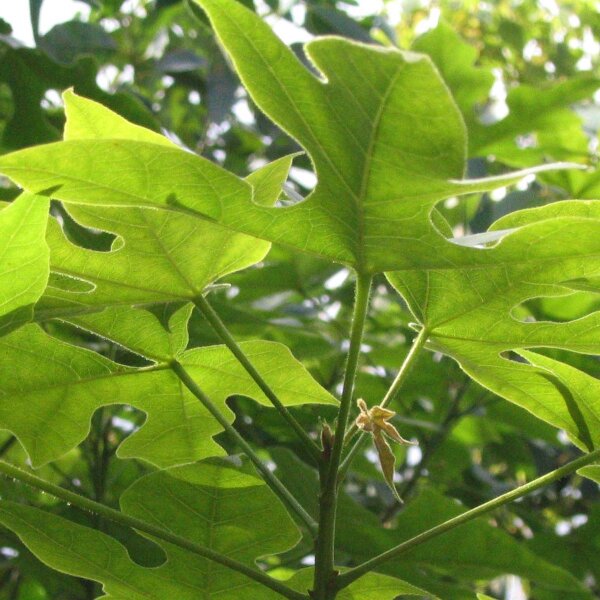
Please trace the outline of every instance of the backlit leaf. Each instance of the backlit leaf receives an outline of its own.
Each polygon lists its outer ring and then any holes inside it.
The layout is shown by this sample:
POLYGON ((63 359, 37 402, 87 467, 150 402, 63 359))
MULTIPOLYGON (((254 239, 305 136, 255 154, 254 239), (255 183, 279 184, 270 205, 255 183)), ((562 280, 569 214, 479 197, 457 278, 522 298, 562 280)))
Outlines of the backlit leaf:
POLYGON ((464 268, 450 265, 442 270, 398 271, 387 276, 406 299, 416 319, 428 329, 431 347, 452 356, 472 378, 496 393, 520 405, 544 420, 567 431, 580 446, 591 449, 600 443, 600 405, 589 397, 583 400, 575 377, 560 372, 570 369, 522 350, 549 347, 583 353, 597 353, 600 349, 597 332, 600 325, 600 313, 594 312, 582 318, 562 323, 546 322, 527 322, 518 312, 520 305, 533 297, 567 297, 583 285, 597 290, 597 277, 600 272, 600 203, 569 201, 514 213, 493 224, 492 231, 509 231, 501 240, 491 247, 477 249, 487 266, 464 268))
POLYGON ((0 335, 8 331, 17 322, 30 320, 33 313, 33 306, 46 288, 49 272, 49 253, 45 238, 48 207, 47 199, 35 198, 28 194, 23 194, 11 204, 0 210, 0 335))
MULTIPOLYGON (((118 452, 119 456, 140 458, 163 467, 194 461, 209 456, 220 455, 224 452, 211 438, 223 429, 163 363, 147 369, 135 369, 119 365, 89 350, 68 345, 46 334, 37 325, 28 325, 0 339, 0 351, 19 360, 0 361, 0 427, 12 431, 23 444, 35 466, 57 459, 79 444, 88 434, 92 415, 101 406, 123 404, 135 407, 148 415, 146 423, 122 444, 118 452)), ((335 400, 317 384, 284 346, 270 342, 244 342, 240 346, 284 404, 290 406, 308 403, 336 404, 335 400)), ((233 418, 224 401, 233 394, 247 395, 268 406, 269 402, 225 346, 210 346, 179 353, 179 359, 205 392, 220 409, 233 418)))
MULTIPOLYGON (((204 462, 151 474, 138 480, 121 498, 121 507, 125 513, 145 520, 227 556, 252 566, 256 558, 287 549, 298 540, 298 532, 285 510, 265 484, 256 477, 245 473, 224 462, 204 462)), ((279 596, 242 575, 164 542, 159 542, 169 559, 162 565, 154 568, 141 567, 130 558, 125 547, 112 537, 35 508, 3 501, 0 505, 0 521, 15 532, 38 558, 55 569, 102 583, 106 598, 114 600, 168 599, 195 600, 200 597, 207 599, 239 600, 240 595, 259 600, 277 600, 279 596)))
POLYGON ((230 229, 345 263, 364 273, 452 263, 471 264, 474 251, 451 243, 438 231, 430 216, 436 204, 445 198, 493 189, 519 181, 525 174, 569 165, 546 165, 533 170, 480 180, 462 180, 466 157, 466 132, 462 118, 445 84, 427 56, 332 38, 315 39, 306 46, 307 54, 324 78, 313 76, 258 16, 233 0, 203 0, 199 3, 206 11, 248 91, 260 108, 304 147, 312 159, 319 183, 307 200, 285 208, 260 207, 247 183, 204 159, 183 151, 150 142, 118 138, 78 139, 19 152, 0 158, 0 170, 30 191, 47 194, 69 203, 168 208, 220 223, 230 229))

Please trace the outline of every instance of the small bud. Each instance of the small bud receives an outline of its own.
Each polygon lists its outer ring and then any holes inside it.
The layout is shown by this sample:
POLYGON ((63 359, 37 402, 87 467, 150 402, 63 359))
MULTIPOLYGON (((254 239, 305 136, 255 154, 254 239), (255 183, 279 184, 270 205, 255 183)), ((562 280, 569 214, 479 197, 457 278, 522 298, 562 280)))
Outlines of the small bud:
POLYGON ((330 457, 334 442, 335 437, 333 432, 327 422, 323 422, 322 426, 321 435, 321 440, 323 451, 323 456, 327 459, 330 457))

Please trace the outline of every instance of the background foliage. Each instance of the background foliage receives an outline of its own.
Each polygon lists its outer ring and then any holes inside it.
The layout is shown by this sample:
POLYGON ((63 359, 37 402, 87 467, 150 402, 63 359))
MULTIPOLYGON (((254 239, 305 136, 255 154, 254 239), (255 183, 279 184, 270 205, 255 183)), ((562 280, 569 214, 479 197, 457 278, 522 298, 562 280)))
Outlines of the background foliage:
MULTIPOLYGON (((430 54, 455 97, 469 131, 469 176, 486 176, 555 159, 596 165, 600 111, 593 97, 599 87, 600 19, 595 2, 502 2, 377 3, 377 12, 351 0, 245 1, 270 23, 296 39, 331 33, 370 43, 415 49, 430 54)), ((300 148, 256 109, 217 46, 204 15, 183 1, 88 0, 84 17, 57 26, 42 35, 36 30, 41 2, 30 1, 37 47, 28 49, 12 36, 10 23, 0 22, 0 149, 2 153, 60 139, 65 119, 58 93, 72 87, 76 93, 96 100, 131 121, 160 132, 241 176, 300 148)), ((384 550, 457 511, 457 501, 469 508, 563 463, 578 453, 563 433, 468 379, 455 362, 440 352, 423 354, 394 408, 402 435, 420 442, 419 449, 397 447, 398 488, 407 503, 400 509, 380 476, 373 451, 363 452, 353 464, 340 505, 340 559, 362 560, 384 550)), ((555 485, 419 549, 383 571, 449 599, 474 598, 476 593, 507 599, 593 598, 600 594, 600 516, 598 484, 579 476, 555 485)), ((212 302, 238 340, 260 339, 284 343, 328 392, 338 392, 343 372, 354 287, 347 271, 326 261, 274 246, 266 257, 254 244, 254 267, 223 277, 230 287, 211 292, 212 302)), ((110 387, 79 409, 93 413, 91 432, 72 432, 80 446, 57 459, 41 447, 31 459, 43 477, 115 507, 125 489, 134 513, 136 497, 157 475, 153 466, 175 464, 176 458, 147 450, 143 461, 132 458, 153 434, 141 401, 110 398, 110 387)), ((511 189, 447 200, 441 210, 457 236, 485 231, 491 223, 519 208, 543 207, 563 198, 600 198, 600 176, 595 172, 565 171, 533 177, 511 189)), ((243 395, 251 392, 215 382, 216 392, 238 416, 235 426, 314 514, 316 478, 294 436, 272 409, 243 395)), ((365 363, 359 374, 357 394, 371 404, 379 402, 413 340, 410 312, 382 275, 377 277, 365 341, 365 363)), ((0 599, 94 599, 102 593, 98 584, 58 573, 37 560, 9 530, 1 530, 0 599)), ((146 539, 2 478, 0 494, 101 529, 125 544, 137 569, 161 564, 165 553, 146 539)), ((76 325, 102 333, 103 323, 50 320, 65 282, 56 282, 57 294, 37 310, 46 333, 93 351, 123 366, 141 366, 140 357, 76 325)), ((581 288, 569 296, 526 300, 513 315, 523 321, 564 323, 599 309, 598 295, 581 288)), ((79 207, 70 214, 89 228, 80 227, 55 203, 68 240, 83 249, 55 253, 71 269, 88 268, 83 248, 106 251, 114 239, 99 230, 99 214, 79 207)), ((311 563, 311 549, 306 540, 289 552, 264 560, 262 566, 282 578, 311 563)), ((289 196, 306 195, 314 184, 308 157, 295 157, 288 188, 289 196)), ((547 349, 537 361, 558 360, 596 376, 599 368, 595 357, 547 349)), ((319 407, 307 404, 290 410, 308 428, 319 418, 331 422, 334 412, 325 394, 319 407)), ((155 318, 170 323, 175 334, 162 341, 166 352, 188 345, 176 326, 187 316, 176 305, 155 318)), ((200 348, 220 342, 196 313, 192 315, 189 346, 200 348)), ((13 436, 5 432, 0 453, 13 463, 29 466, 26 455, 13 436)), ((271 517, 280 524, 280 542, 264 545, 264 554, 278 551, 295 540, 282 514, 271 517)), ((466 360, 478 349, 441 347, 441 351, 466 360)), ((240 450, 221 433, 215 439, 228 454, 240 450)), ((2 200, 11 201, 18 190, 2 179, 2 200)), ((197 350, 189 362, 199 368, 206 355, 197 350)), ((5 373, 1 393, 16 398, 5 373)), ((399 289, 416 283, 393 280, 399 289)), ((82 370, 101 369, 99 364, 79 366, 82 370)), ((139 248, 148 248, 148 239, 138 239, 139 248)), ((478 374, 494 390, 489 376, 478 374)), ((190 450, 173 445, 173 453, 190 450)), ((253 502, 263 502, 259 489, 253 502)))

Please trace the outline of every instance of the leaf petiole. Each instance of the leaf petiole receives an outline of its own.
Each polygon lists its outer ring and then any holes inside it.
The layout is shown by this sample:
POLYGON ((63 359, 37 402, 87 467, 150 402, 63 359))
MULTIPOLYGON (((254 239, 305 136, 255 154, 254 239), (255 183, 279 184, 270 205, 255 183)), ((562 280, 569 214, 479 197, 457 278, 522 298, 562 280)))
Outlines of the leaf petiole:
POLYGON ((235 340, 219 316, 204 296, 200 295, 194 299, 194 304, 202 314, 223 342, 273 405, 292 428, 309 454, 317 464, 321 462, 321 450, 279 399, 273 390, 256 369, 235 340))
POLYGON ((338 485, 340 480, 338 474, 344 443, 344 437, 350 413, 364 329, 369 306, 369 299, 372 281, 372 276, 358 273, 356 283, 353 316, 350 334, 350 342, 344 377, 341 402, 337 420, 337 424, 329 464, 322 465, 321 476, 321 489, 319 509, 319 529, 315 553, 316 557, 313 600, 326 600, 330 598, 332 580, 335 576, 334 561, 335 535, 338 485))
POLYGON ((497 508, 522 497, 571 474, 580 468, 600 459, 600 448, 592 452, 572 461, 561 467, 511 491, 506 493, 448 520, 424 532, 375 557, 344 573, 337 578, 337 589, 340 590, 348 586, 362 576, 383 564, 428 541, 497 508))
POLYGON ((190 376, 181 363, 173 360, 171 367, 173 371, 185 386, 202 404, 236 442, 263 477, 268 485, 286 506, 295 513, 308 529, 312 535, 316 535, 317 529, 317 524, 285 486, 269 469, 261 460, 252 448, 190 376))
MULTIPOLYGON (((429 332, 426 328, 422 328, 416 337, 393 382, 379 405, 383 408, 387 407, 394 399, 404 384, 429 336, 429 332)), ((341 465, 339 472, 339 478, 342 479, 345 475, 351 463, 367 436, 365 432, 361 432, 357 440, 347 454, 341 465)), ((347 432, 345 438, 346 443, 350 441, 358 429, 355 424, 347 432)))

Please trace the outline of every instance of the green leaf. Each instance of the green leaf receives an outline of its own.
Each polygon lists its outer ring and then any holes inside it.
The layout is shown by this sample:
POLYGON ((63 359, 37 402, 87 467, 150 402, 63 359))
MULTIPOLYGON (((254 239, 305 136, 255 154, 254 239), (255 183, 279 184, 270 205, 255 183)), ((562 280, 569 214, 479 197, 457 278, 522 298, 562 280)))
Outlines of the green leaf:
MULTIPOLYGON (((60 457, 79 444, 88 434, 92 415, 100 407, 118 403, 131 406, 147 414, 147 421, 121 444, 117 454, 123 458, 140 458, 162 467, 190 462, 210 456, 222 455, 223 451, 211 438, 223 429, 165 365, 137 370, 119 365, 91 351, 66 344, 46 334, 37 325, 28 325, 0 339, 0 352, 14 359, 0 361, 0 427, 12 431, 25 448, 34 466, 39 466, 60 457)), ((233 420, 233 414, 224 403, 233 394, 246 395, 269 407, 270 403, 225 346, 211 346, 183 352, 178 358, 213 402, 233 420)), ((270 342, 255 341, 240 344, 243 350, 284 404, 290 406, 308 403, 336 404, 336 400, 317 384, 284 346, 270 342)), ((182 319, 182 315, 176 313, 172 319, 182 319)), ((152 335, 150 327, 144 335, 152 335)))
POLYGON ((152 143, 177 148, 176 144, 163 135, 129 121, 100 103, 76 94, 70 87, 62 95, 65 108, 66 121, 64 135, 64 140, 91 139, 128 139, 152 143))
POLYGON ((593 465, 591 466, 584 467, 578 471, 578 475, 579 474, 588 478, 600 484, 600 465, 593 465))
MULTIPOLYGON (((253 565, 256 558, 285 550, 298 540, 298 531, 281 505, 261 480, 223 460, 212 460, 153 473, 136 481, 120 498, 123 513, 145 520, 243 563, 253 565)), ((278 600, 279 596, 249 580, 244 576, 160 541, 168 560, 158 567, 146 568, 132 561, 124 547, 112 537, 35 508, 4 501, 0 503, 0 522, 18 535, 26 546, 44 563, 59 571, 101 582, 107 599, 118 600, 181 598, 221 598, 238 600, 241 594, 257 600, 278 600)), ((426 592, 400 579, 373 573, 365 576, 338 594, 340 600, 393 600, 400 595, 430 597, 426 592)), ((304 592, 312 587, 313 569, 303 569, 288 582, 291 588, 304 592)))
POLYGON ((116 50, 116 44, 107 32, 99 25, 77 21, 70 21, 56 25, 39 40, 38 47, 45 51, 50 57, 60 63, 73 63, 80 55, 88 55, 105 58, 116 50))
POLYGON ((117 236, 109 252, 100 252, 75 245, 66 236, 56 221, 50 223, 48 240, 51 250, 51 271, 63 280, 71 278, 87 283, 83 290, 74 292, 69 286, 55 286, 49 290, 36 308, 39 319, 95 311, 109 306, 151 304, 191 300, 201 294, 207 285, 229 273, 249 266, 261 260, 268 252, 269 244, 224 229, 175 212, 125 208, 83 207, 70 206, 69 213, 81 225, 102 230, 117 236))
MULTIPOLYGON (((75 245, 53 218, 50 223, 48 237, 51 253, 52 284, 36 308, 36 319, 41 320, 59 317, 86 328, 94 320, 93 331, 124 343, 105 333, 108 326, 113 333, 127 312, 125 306, 188 301, 198 296, 207 285, 229 273, 248 267, 263 259, 271 245, 242 234, 237 234, 216 224, 198 220, 177 212, 128 208, 86 207, 71 205, 68 212, 80 225, 110 233, 116 237, 109 251, 101 252, 75 245), (101 310, 104 314, 91 319, 84 316, 101 310), (105 321, 107 325, 102 329, 100 321, 105 321)), ((125 138, 176 149, 175 145, 165 137, 131 123, 100 105, 68 91, 64 94, 68 119, 65 136, 69 139, 113 137, 117 139, 125 138)), ((257 170, 247 178, 253 187, 256 201, 264 205, 273 205, 278 198, 291 163, 291 157, 284 157, 257 170)), ((155 356, 159 349, 142 348, 137 339, 136 350, 142 354, 155 356)))
MULTIPOLYGON (((376 573, 369 573, 338 593, 336 600, 396 600, 399 596, 403 598, 407 596, 411 597, 416 596, 422 598, 437 598, 427 592, 400 579, 376 573)), ((287 583, 296 590, 303 592, 312 588, 313 569, 303 569, 293 576, 287 583)))
POLYGON ((589 449, 600 443, 600 406, 595 399, 581 396, 582 390, 576 371, 522 350, 548 347, 584 353, 597 353, 600 349, 597 335, 600 313, 594 313, 565 323, 527 322, 519 312, 521 303, 537 297, 567 297, 582 286, 597 289, 597 273, 600 269, 600 204, 593 202, 569 201, 513 213, 495 223, 489 232, 491 236, 506 233, 495 245, 477 249, 482 260, 480 265, 462 268, 450 265, 445 269, 388 273, 388 278, 406 299, 415 318, 428 329, 430 347, 452 356, 470 376, 481 384, 555 426, 565 429, 576 443, 589 449), (514 350, 521 358, 510 355, 514 350))
POLYGON ((418 37, 412 46, 413 50, 428 54, 435 64, 444 80, 449 87, 457 104, 471 132, 472 123, 476 120, 475 108, 477 104, 485 101, 494 82, 494 77, 491 69, 475 66, 478 54, 474 46, 464 41, 456 31, 449 25, 442 21, 437 27, 418 37))
POLYGON ((337 597, 337 600, 394 600, 401 596, 417 596, 423 598, 437 598, 429 593, 398 578, 375 573, 370 573, 340 592, 337 597))
POLYGON ((413 46, 414 50, 427 53, 434 62, 451 91, 467 123, 469 134, 469 156, 493 156, 500 161, 513 166, 529 166, 545 161, 550 157, 556 160, 569 160, 586 162, 589 157, 588 138, 583 129, 581 118, 570 107, 577 102, 591 97, 599 86, 598 77, 585 73, 558 83, 548 83, 543 86, 524 85, 508 86, 507 101, 508 114, 496 122, 486 123, 481 108, 487 100, 494 78, 491 68, 475 66, 478 56, 476 48, 462 39, 448 24, 441 22, 436 28, 417 38, 413 46))
POLYGON ((0 212, 0 334, 5 333, 18 322, 30 320, 33 314, 33 306, 45 289, 49 274, 49 252, 45 237, 48 209, 47 199, 33 197, 28 194, 23 194, 0 212))
POLYGON ((536 169, 483 180, 461 181, 465 165, 466 133, 462 118, 439 74, 426 56, 331 38, 313 40, 305 49, 324 79, 312 75, 259 17, 233 0, 201 1, 255 103, 305 148, 312 160, 320 183, 307 200, 285 208, 259 206, 247 184, 208 161, 179 150, 127 139, 77 139, 23 151, 0 158, 0 170, 29 190, 71 203, 168 208, 217 222, 233 230, 349 264, 362 273, 452 263, 470 264, 474 251, 451 243, 439 233, 430 216, 436 203, 448 197, 492 189, 519 181, 526 174, 570 165, 546 165, 536 169))
POLYGON ((588 137, 582 127, 581 117, 570 108, 577 102, 591 97, 598 89, 600 81, 596 76, 585 74, 565 81, 545 85, 542 89, 538 86, 520 85, 510 90, 507 97, 509 113, 505 118, 491 125, 485 125, 475 120, 470 130, 471 137, 470 152, 476 156, 494 155, 497 159, 513 166, 529 166, 551 157, 557 160, 589 161, 588 137))
POLYGON ((116 343, 126 349, 154 362, 168 362, 185 350, 189 342, 188 323, 192 309, 192 304, 158 304, 144 308, 138 308, 126 306, 115 306, 100 311, 60 319, 116 343))
MULTIPOLYGON (((243 472, 224 461, 210 461, 154 473, 140 479, 121 496, 121 506, 124 513, 140 518, 227 556, 252 566, 256 558, 285 550, 298 541, 298 531, 283 507, 264 483, 257 477, 243 472)), ((60 571, 102 583, 106 598, 113 600, 165 599, 194 600, 198 598, 232 600, 245 596, 258 600, 276 600, 280 597, 238 573, 160 541, 168 560, 159 567, 147 568, 135 563, 129 556, 125 547, 112 537, 35 508, 3 501, 0 505, 0 521, 18 535, 26 546, 43 562, 60 571)))
MULTIPOLYGON (((460 580, 492 578, 497 574, 513 574, 528 580, 541 592, 546 590, 556 594, 557 599, 566 594, 573 598, 590 600, 593 596, 576 578, 565 570, 539 557, 524 544, 500 529, 491 525, 484 519, 477 519, 419 547, 407 553, 381 571, 405 578, 408 571, 417 571, 417 565, 425 565, 426 572, 437 571, 441 576, 445 574, 460 580)), ((398 518, 396 535, 406 540, 433 525, 431 515, 435 515, 435 522, 441 522, 465 511, 461 505, 430 488, 424 491, 398 518)), ((415 582, 418 586, 420 577, 415 582)))
POLYGON ((413 46, 414 50, 427 53, 433 60, 452 92, 468 125, 469 135, 469 156, 486 156, 493 155, 496 159, 513 166, 529 166, 548 159, 584 161, 589 159, 588 139, 583 129, 581 117, 570 108, 575 103, 591 97, 598 88, 598 78, 585 72, 562 82, 534 86, 528 85, 508 86, 507 102, 508 114, 492 123, 486 122, 485 110, 480 110, 488 98, 494 79, 491 68, 474 66, 479 54, 473 45, 466 42, 448 25, 442 22, 434 29, 417 38, 413 46))
POLYGON ((307 6, 306 26, 313 33, 321 35, 334 34, 353 39, 366 43, 373 43, 373 39, 369 35, 368 31, 353 19, 337 8, 310 4, 312 5, 307 6))

